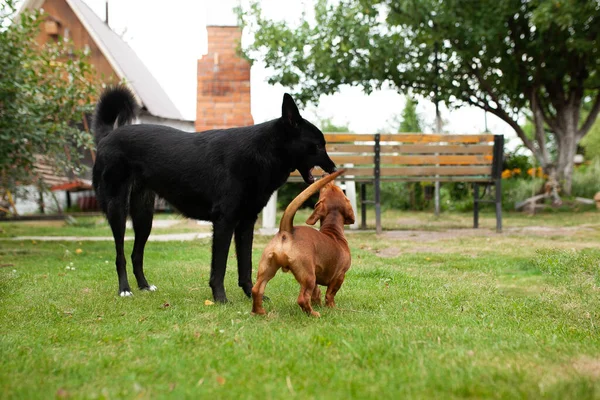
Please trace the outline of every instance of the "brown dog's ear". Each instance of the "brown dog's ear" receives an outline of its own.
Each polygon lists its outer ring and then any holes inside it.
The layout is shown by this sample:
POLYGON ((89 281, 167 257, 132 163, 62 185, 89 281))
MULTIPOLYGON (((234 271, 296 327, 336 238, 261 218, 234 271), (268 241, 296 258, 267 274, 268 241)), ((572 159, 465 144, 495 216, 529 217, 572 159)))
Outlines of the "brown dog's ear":
POLYGON ((311 225, 313 225, 322 218, 325 217, 324 207, 322 203, 322 201, 318 201, 313 212, 309 218, 307 219, 306 224, 311 225))
POLYGON ((353 209, 349 200, 347 198, 346 200, 347 203, 345 208, 344 209, 344 224, 347 225, 351 225, 355 223, 355 217, 353 209))

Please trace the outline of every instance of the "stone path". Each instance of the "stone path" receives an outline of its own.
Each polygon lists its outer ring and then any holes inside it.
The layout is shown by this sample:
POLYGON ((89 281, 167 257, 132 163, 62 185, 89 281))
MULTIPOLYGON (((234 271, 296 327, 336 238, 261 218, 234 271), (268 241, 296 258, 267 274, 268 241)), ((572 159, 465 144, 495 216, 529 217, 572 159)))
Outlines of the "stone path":
MULTIPOLYGON (((108 237, 78 236, 19 236, 9 239, 16 241, 28 240, 45 241, 113 241, 113 236, 108 237)), ((199 239, 210 238, 213 233, 208 232, 204 233, 191 233, 169 234, 164 234, 150 235, 148 241, 189 241, 199 239)), ((134 236, 125 236, 126 241, 134 240, 134 236)))

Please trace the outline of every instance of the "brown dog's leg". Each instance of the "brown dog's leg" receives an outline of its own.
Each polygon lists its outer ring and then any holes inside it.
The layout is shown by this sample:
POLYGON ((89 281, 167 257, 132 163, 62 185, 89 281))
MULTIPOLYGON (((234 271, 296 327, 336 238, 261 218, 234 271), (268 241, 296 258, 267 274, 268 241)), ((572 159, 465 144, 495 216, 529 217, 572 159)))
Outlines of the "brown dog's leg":
POLYGON ((319 305, 319 306, 322 304, 321 299, 321 291, 318 285, 315 285, 315 287, 312 293, 311 300, 312 304, 319 305))
POLYGON ((252 296, 253 302, 252 313, 262 315, 266 313, 262 305, 263 301, 263 297, 266 285, 275 275, 279 268, 274 259, 273 258, 273 253, 265 251, 262 256, 259 266, 257 280, 252 289, 252 296))
POLYGON ((308 281, 303 286, 302 284, 299 296, 297 301, 300 307, 308 314, 316 317, 320 317, 320 313, 313 310, 311 303, 311 296, 313 291, 316 284, 313 280, 312 282, 308 281))
POLYGON ((344 276, 343 276, 336 279, 328 286, 325 297, 326 305, 326 306, 331 308, 335 307, 335 303, 334 298, 344 281, 344 276))
POLYGON ((298 305, 302 308, 302 310, 308 314, 316 317, 320 317, 320 314, 312 309, 311 302, 311 298, 316 286, 316 278, 314 272, 314 266, 305 266, 303 265, 298 268, 296 267, 291 269, 296 279, 301 285, 299 296, 297 300, 298 305))

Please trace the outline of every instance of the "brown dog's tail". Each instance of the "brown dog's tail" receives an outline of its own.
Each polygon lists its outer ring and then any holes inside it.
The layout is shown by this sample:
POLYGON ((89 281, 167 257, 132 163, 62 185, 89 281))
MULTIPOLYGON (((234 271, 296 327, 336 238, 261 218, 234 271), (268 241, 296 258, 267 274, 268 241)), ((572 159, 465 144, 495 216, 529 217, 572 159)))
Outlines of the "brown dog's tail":
POLYGON ((287 232, 292 233, 293 227, 293 219, 297 211, 302 205, 306 201, 315 193, 327 184, 335 179, 346 171, 346 169, 341 169, 320 179, 312 184, 298 195, 287 207, 280 222, 280 232, 287 232))

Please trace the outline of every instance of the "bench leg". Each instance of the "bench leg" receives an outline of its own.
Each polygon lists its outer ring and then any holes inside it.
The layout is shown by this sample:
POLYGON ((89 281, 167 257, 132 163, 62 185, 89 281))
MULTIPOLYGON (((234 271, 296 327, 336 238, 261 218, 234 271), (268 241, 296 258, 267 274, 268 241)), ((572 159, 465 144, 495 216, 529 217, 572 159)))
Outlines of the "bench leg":
POLYGON ((375 201, 376 223, 376 231, 377 235, 382 233, 381 218, 380 194, 380 183, 379 179, 376 179, 375 184, 375 201))
POLYGON ((475 182, 473 187, 474 193, 474 219, 473 226, 476 230, 479 226, 478 222, 479 214, 479 184, 475 182))
POLYGON ((497 233, 502 233, 502 198, 501 179, 496 179, 495 188, 495 203, 496 211, 496 229, 497 233))
POLYGON ((361 229, 366 229, 367 225, 366 224, 366 184, 361 182, 360 187, 361 209, 361 229))

